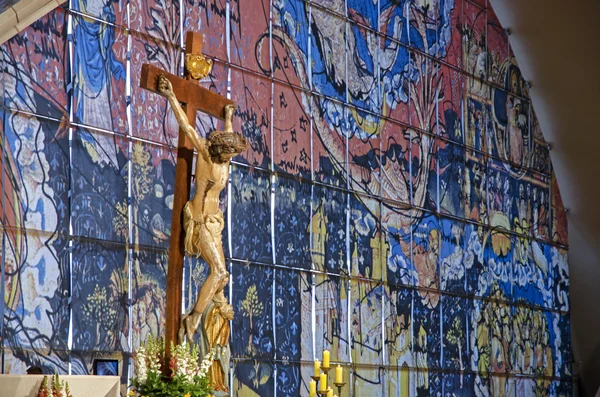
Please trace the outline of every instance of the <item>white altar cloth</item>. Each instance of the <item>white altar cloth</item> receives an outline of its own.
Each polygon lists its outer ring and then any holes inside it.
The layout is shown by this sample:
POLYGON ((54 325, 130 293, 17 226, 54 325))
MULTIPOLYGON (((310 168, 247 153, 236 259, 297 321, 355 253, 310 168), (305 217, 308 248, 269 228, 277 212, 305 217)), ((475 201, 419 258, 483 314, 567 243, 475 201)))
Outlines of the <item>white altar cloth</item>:
MULTIPOLYGON (((59 380, 68 382, 71 393, 74 397, 119 397, 120 377, 114 376, 64 375, 60 375, 59 380)), ((36 397, 44 375, 0 375, 0 397, 36 397)), ((50 385, 51 375, 47 375, 50 385)))

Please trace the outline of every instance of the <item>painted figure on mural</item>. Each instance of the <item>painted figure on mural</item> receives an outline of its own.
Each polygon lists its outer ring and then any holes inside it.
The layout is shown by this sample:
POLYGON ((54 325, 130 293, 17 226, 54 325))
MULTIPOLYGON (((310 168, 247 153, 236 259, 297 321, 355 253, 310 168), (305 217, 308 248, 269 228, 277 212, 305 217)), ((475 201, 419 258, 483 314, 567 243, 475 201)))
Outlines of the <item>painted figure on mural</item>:
POLYGON ((203 257, 211 270, 199 293, 197 300, 191 313, 183 317, 179 337, 181 341, 185 336, 190 342, 200 323, 202 315, 213 300, 218 307, 222 316, 228 320, 233 318, 233 309, 226 301, 223 290, 229 279, 229 274, 226 268, 222 245, 222 231, 224 227, 223 214, 219 207, 219 195, 228 183, 230 160, 247 148, 246 139, 232 130, 233 106, 226 106, 225 111, 225 131, 213 131, 208 139, 200 137, 194 127, 190 125, 184 112, 173 92, 172 84, 162 75, 159 79, 158 91, 167 98, 181 127, 185 132, 198 152, 196 160, 196 195, 184 206, 185 249, 190 254, 203 257))

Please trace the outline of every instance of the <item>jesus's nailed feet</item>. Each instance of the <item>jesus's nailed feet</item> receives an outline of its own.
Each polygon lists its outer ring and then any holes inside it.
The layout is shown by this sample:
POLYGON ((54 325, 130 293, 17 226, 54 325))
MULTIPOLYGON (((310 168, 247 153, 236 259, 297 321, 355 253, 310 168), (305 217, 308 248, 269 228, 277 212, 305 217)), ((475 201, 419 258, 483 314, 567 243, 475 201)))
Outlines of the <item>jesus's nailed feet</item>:
POLYGON ((187 336, 188 343, 193 343, 194 334, 195 334, 199 326, 201 319, 201 314, 194 312, 183 316, 181 320, 180 328, 178 334, 179 342, 182 343, 187 336))

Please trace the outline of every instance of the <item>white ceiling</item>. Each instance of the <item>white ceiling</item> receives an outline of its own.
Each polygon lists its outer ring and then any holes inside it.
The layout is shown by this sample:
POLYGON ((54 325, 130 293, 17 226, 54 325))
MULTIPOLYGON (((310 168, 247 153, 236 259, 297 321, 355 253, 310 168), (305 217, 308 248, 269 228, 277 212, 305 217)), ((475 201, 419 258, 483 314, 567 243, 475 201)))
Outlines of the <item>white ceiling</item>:
POLYGON ((510 42, 525 78, 532 83, 531 94, 533 104, 545 137, 552 147, 551 157, 569 221, 569 251, 572 335, 575 357, 583 384, 579 394, 583 396, 594 395, 600 385, 600 126, 600 0, 489 0, 502 25, 511 31, 510 42))

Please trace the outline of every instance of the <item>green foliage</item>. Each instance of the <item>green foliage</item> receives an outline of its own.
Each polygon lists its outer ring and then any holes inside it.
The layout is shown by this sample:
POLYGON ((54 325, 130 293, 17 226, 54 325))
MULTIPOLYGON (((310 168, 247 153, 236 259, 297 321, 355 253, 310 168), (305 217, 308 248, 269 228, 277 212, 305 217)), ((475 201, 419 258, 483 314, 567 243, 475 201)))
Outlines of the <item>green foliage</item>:
POLYGON ((133 388, 140 396, 151 397, 203 397, 208 396, 211 390, 210 384, 207 377, 194 376, 191 381, 185 380, 180 376, 176 376, 171 379, 164 378, 160 373, 152 372, 148 374, 146 381, 142 383, 136 378, 131 379, 133 388))

